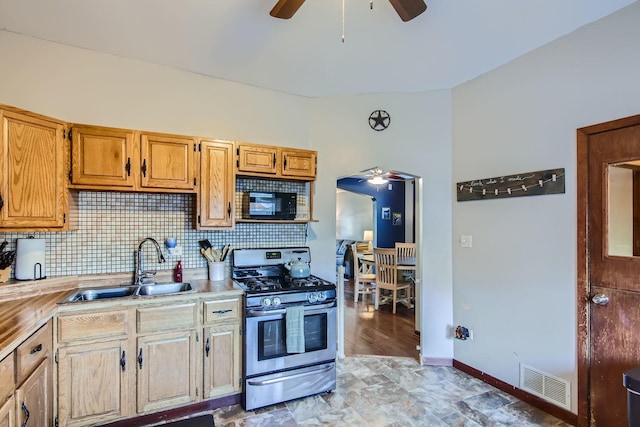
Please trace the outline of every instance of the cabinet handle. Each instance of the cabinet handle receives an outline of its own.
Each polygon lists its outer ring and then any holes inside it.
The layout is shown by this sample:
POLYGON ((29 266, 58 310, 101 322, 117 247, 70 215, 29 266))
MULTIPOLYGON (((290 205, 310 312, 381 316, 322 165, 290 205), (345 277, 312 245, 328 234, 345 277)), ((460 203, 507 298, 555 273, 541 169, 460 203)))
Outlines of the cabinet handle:
POLYGON ((276 166, 276 155, 274 152, 273 157, 273 168, 277 167, 276 166))
POLYGON ((125 169, 127 173, 127 176, 131 176, 131 158, 129 157, 125 166, 125 169))
POLYGON ((287 168, 287 156, 284 156, 284 160, 283 169, 286 170, 287 168))
POLYGON ((2 197, 0 194, 0 211, 4 205, 4 202, 2 197))
POLYGON ((43 346, 41 345, 43 344, 38 344, 37 346, 33 348, 30 352, 30 354, 34 354, 39 352, 42 351, 43 346))
POLYGON ((143 359, 143 354, 142 349, 141 347, 139 351, 138 360, 139 368, 142 369, 143 359))
POLYGON ((230 309, 226 309, 224 310, 220 310, 212 311, 212 314, 223 314, 233 311, 230 309))
POLYGON ((227 214, 228 214, 228 218, 230 218, 231 212, 231 205, 229 201, 228 205, 227 214))
POLYGON ((147 159, 144 159, 142 162, 142 167, 139 169, 142 169, 142 176, 147 177, 147 159))
POLYGON ((120 362, 121 367, 122 371, 125 371, 126 365, 126 356, 125 351, 122 351, 122 356, 120 362))
POLYGON ((21 408, 24 412, 25 416, 25 419, 23 423, 22 422, 22 427, 26 427, 30 416, 29 410, 28 410, 26 405, 24 401, 23 400, 21 407, 21 408))
POLYGON ((209 357, 210 347, 210 340, 211 339, 207 338, 205 346, 206 357, 209 357))

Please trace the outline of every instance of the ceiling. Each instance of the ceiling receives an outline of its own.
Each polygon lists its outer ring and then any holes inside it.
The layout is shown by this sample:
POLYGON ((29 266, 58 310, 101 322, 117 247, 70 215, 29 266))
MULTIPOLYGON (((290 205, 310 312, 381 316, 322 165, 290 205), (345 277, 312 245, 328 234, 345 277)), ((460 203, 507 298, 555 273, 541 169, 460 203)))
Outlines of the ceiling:
POLYGON ((525 53, 634 2, 630 0, 429 0, 427 12, 408 22, 402 22, 387 0, 374 0, 371 10, 369 0, 345 0, 344 32, 345 42, 341 41, 343 31, 342 0, 307 0, 291 20, 272 18, 268 13, 278 0, 0 0, 0 29, 92 50, 172 67, 235 82, 310 97, 389 92, 414 92, 451 88, 497 67, 525 53))

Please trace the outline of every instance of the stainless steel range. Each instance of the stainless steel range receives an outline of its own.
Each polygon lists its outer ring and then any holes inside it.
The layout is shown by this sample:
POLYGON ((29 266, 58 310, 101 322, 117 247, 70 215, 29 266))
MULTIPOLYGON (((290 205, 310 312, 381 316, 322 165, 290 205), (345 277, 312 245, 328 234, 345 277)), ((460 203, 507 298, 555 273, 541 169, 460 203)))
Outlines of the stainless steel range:
MULTIPOLYGON (((245 411, 318 393, 335 390, 336 384, 336 288, 334 284, 314 276, 292 278, 286 266, 295 263, 310 263, 310 251, 308 247, 290 248, 244 249, 235 250, 233 254, 233 280, 245 289, 244 376, 245 385, 242 400, 245 411), (297 341, 298 348, 292 351, 292 341, 297 341), (297 320, 301 328, 294 328, 297 320)), ((295 269, 295 276, 306 275, 304 269, 295 269)))

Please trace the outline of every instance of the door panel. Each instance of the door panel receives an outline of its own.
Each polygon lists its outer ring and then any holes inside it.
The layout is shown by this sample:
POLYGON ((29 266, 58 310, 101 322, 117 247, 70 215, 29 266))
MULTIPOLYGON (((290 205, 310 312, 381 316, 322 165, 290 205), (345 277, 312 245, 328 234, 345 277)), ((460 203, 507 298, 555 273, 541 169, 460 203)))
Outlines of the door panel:
MULTIPOLYGON (((579 369, 578 412, 579 426, 627 427, 627 394, 622 382, 624 372, 640 364, 640 261, 640 257, 610 255, 609 244, 610 219, 618 220, 618 216, 611 215, 615 206, 610 203, 610 197, 616 190, 611 184, 610 178, 611 166, 623 163, 625 167, 634 168, 630 161, 640 160, 640 115, 578 130, 578 334, 579 369)), ((629 211, 628 243, 631 247, 633 237, 633 218, 638 213, 629 211)), ((630 200, 638 191, 629 191, 629 201, 626 208, 630 210, 639 203, 630 200)), ((631 179, 633 174, 629 174, 629 189, 633 186, 631 179)))

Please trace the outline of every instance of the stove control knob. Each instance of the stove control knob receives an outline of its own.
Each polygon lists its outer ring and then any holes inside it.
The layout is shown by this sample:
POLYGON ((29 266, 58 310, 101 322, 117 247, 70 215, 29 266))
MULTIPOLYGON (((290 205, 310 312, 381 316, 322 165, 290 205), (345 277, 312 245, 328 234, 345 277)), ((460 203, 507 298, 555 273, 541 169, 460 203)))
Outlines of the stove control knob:
POLYGON ((320 302, 322 302, 326 300, 327 299, 327 295, 326 291, 319 291, 318 293, 317 300, 320 302))
POLYGON ((272 302, 271 298, 266 297, 261 299, 261 304, 263 307, 267 307, 271 306, 272 302))
POLYGON ((273 306, 279 306, 281 303, 281 299, 278 297, 273 297, 272 302, 273 306))
POLYGON ((318 298, 318 294, 315 292, 310 292, 307 294, 307 298, 310 303, 314 303, 317 302, 318 298))

